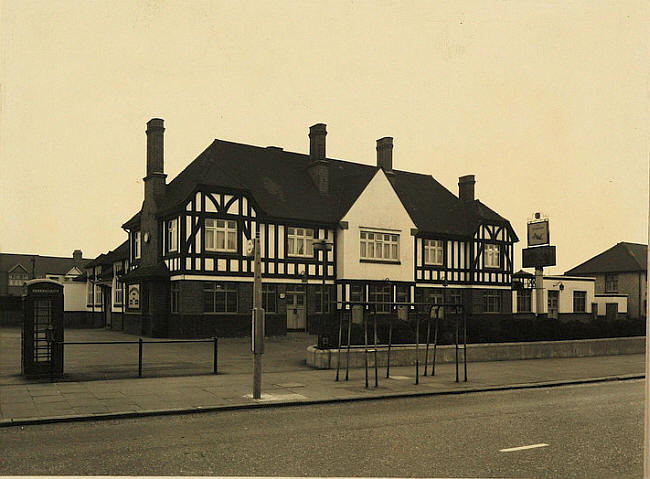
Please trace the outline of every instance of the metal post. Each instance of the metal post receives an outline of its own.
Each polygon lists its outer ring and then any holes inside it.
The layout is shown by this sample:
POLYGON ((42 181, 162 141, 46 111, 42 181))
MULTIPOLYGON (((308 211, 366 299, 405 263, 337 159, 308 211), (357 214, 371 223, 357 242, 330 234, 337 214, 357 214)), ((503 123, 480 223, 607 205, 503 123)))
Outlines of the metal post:
POLYGON ((435 320, 434 325, 434 348, 433 352, 432 371, 431 376, 435 376, 436 357, 437 353, 438 326, 439 312, 436 308, 435 320))
POLYGON ((138 376, 142 378, 142 368, 143 348, 143 341, 140 337, 138 343, 139 347, 139 351, 138 356, 139 354, 138 365, 138 376))
MULTIPOLYGON (((431 317, 430 312, 427 318, 427 339, 426 343, 425 360, 424 375, 426 378, 427 374, 428 362, 428 357, 430 341, 430 327, 431 317)), ((436 309, 437 313, 438 309, 436 309)))
POLYGON ((217 336, 213 337, 213 373, 217 375, 218 367, 218 341, 217 336))
POLYGON ((535 292, 536 302, 535 311, 538 316, 542 314, 544 310, 543 297, 544 297, 543 290, 543 267, 535 267, 535 292))
POLYGON ((338 314, 339 314, 339 323, 338 346, 337 364, 336 377, 335 381, 339 381, 339 376, 341 356, 341 347, 342 335, 343 313, 344 309, 341 309, 338 314))
POLYGON ((458 365, 458 318, 456 318, 455 323, 455 339, 456 337, 455 346, 455 355, 456 375, 456 382, 459 382, 458 365))
POLYGON ((466 312, 463 312, 463 326, 464 348, 464 382, 467 382, 467 326, 466 328, 467 322, 467 317, 466 312))
POLYGON ((419 384, 419 315, 416 311, 416 348, 415 346, 416 358, 415 362, 416 364, 416 376, 415 385, 419 384))
POLYGON ((392 341, 392 314, 389 320, 389 335, 388 342, 387 357, 387 361, 386 378, 390 378, 390 357, 392 341))
POLYGON ((363 324, 364 322, 364 353, 365 375, 365 387, 368 388, 368 350, 367 327, 367 315, 364 315, 363 324))
POLYGON ((377 332, 377 323, 376 312, 373 316, 374 320, 374 355, 375 383, 375 387, 378 387, 378 362, 377 341, 378 337, 377 332))
POLYGON ((349 377, 349 364, 351 341, 352 316, 352 314, 350 314, 348 318, 347 344, 346 367, 346 376, 345 380, 348 381, 349 377))
POLYGON ((255 335, 254 339, 255 345, 253 353, 254 354, 253 375, 253 399, 261 399, 262 379, 262 356, 264 336, 257 329, 265 325, 260 324, 264 317, 263 313, 260 314, 262 306, 261 258, 260 233, 256 230, 254 242, 254 277, 253 300, 253 309, 254 309, 252 334, 255 335))

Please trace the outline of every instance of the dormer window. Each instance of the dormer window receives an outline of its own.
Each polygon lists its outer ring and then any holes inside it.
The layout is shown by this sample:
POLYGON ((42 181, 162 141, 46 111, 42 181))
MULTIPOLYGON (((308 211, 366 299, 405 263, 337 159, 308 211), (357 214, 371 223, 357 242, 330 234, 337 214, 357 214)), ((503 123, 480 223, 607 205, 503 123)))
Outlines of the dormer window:
POLYGON ((177 233, 178 229, 178 221, 176 218, 168 221, 167 224, 167 239, 168 251, 173 252, 177 251, 178 247, 178 237, 177 233))
POLYGON ((500 249, 498 244, 489 244, 485 244, 484 253, 484 266, 487 268, 500 268, 500 249))
POLYGON ((289 256, 314 257, 313 249, 314 233, 313 229, 303 228, 287 227, 287 253, 289 256))
POLYGON ((137 230, 134 234, 134 258, 138 260, 141 256, 141 232, 137 230))
POLYGON ((209 218, 205 220, 205 251, 230 252, 237 252, 237 222, 232 220, 214 219, 209 218))
POLYGON ((424 251, 425 259, 424 257, 425 264, 429 265, 442 266, 444 263, 444 241, 440 240, 424 240, 424 251))

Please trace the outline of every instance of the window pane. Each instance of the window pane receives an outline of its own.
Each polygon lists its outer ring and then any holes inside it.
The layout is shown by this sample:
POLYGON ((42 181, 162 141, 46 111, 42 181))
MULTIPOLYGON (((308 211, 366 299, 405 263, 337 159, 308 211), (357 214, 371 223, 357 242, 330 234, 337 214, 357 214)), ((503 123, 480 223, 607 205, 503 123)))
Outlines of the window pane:
POLYGON ((209 292, 205 291, 207 292, 204 292, 204 312, 212 312, 214 311, 213 306, 213 293, 209 292))
POLYGON ((236 222, 234 221, 228 221, 228 228, 231 229, 236 229, 236 222))
POLYGON ((392 245, 392 255, 393 259, 398 259, 398 250, 397 245, 392 245))
POLYGON ((225 245, 225 236, 223 231, 217 231, 216 249, 224 249, 225 245))
POLYGON ((379 259, 383 258, 382 257, 382 247, 381 243, 377 243, 375 247, 375 257, 379 259))
POLYGON ((360 256, 362 257, 366 257, 366 244, 365 242, 361 242, 360 247, 360 256))
POLYGON ((223 220, 217 220, 216 222, 216 226, 219 228, 223 228, 225 225, 225 221, 223 220))
POLYGON ((297 254, 304 254, 304 241, 302 238, 299 238, 296 240, 297 254))
POLYGON ((384 247, 384 258, 388 259, 391 258, 391 255, 390 251, 391 245, 387 244, 385 244, 384 247))
POLYGON ((227 249, 232 250, 236 250, 236 235, 234 232, 230 231, 228 233, 228 244, 227 249))
POLYGON ((374 252, 374 243, 368 243, 367 248, 368 246, 368 258, 373 258, 375 257, 374 252))

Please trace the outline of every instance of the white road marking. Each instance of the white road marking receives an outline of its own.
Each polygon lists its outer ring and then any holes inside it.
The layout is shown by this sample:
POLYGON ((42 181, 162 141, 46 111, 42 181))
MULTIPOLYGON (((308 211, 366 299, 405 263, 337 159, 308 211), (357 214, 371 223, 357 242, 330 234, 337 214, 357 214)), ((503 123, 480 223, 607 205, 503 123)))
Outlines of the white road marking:
POLYGON ((498 452, 511 452, 530 449, 544 447, 548 446, 548 444, 544 443, 540 443, 538 444, 529 445, 511 448, 502 449, 498 452))

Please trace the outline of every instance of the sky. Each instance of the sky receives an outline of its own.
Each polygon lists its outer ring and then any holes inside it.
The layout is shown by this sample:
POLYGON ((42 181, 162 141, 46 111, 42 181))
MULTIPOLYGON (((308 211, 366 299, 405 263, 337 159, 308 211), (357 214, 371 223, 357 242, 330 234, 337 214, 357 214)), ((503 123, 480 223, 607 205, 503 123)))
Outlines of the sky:
POLYGON ((78 248, 90 259, 119 245, 127 236, 120 226, 138 210, 142 202, 146 147, 145 124, 153 116, 165 119, 165 169, 170 181, 216 138, 307 153, 309 148, 308 127, 317 122, 327 123, 327 156, 367 164, 376 164, 375 139, 394 136, 394 168, 431 175, 457 195, 459 175, 476 175, 476 197, 510 221, 519 237, 515 267, 520 267, 527 222, 537 210, 549 216, 551 243, 557 246, 557 266, 545 270, 558 275, 621 241, 648 243, 649 78, 649 9, 646 1, 328 1, 60 1, 0 0, 0 252, 69 256, 78 248))

